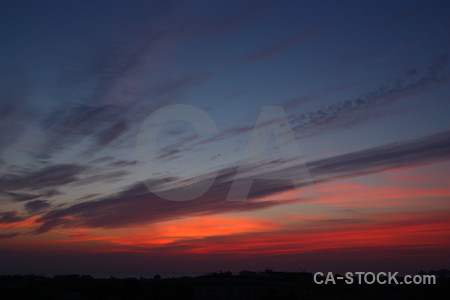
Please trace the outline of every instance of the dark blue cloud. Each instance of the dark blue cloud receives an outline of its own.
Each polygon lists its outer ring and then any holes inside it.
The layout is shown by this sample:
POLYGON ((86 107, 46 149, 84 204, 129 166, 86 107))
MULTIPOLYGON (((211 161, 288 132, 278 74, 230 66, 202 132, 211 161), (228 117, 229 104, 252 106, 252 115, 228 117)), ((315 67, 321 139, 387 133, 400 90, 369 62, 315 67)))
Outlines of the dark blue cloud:
POLYGON ((5 224, 19 222, 24 220, 25 218, 21 216, 15 211, 8 211, 4 212, 0 211, 0 224, 5 224))
POLYGON ((33 201, 28 202, 25 204, 25 208, 29 213, 33 213, 41 211, 50 207, 51 206, 49 202, 45 200, 35 200, 33 201))

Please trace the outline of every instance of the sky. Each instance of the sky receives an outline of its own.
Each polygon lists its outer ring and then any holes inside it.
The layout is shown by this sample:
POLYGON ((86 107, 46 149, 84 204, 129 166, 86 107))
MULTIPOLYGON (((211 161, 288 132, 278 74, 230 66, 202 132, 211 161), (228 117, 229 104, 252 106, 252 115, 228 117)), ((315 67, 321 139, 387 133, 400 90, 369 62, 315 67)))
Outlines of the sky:
POLYGON ((56 274, 79 273, 103 276, 202 274, 207 272, 273 269, 279 271, 398 271, 405 274, 450 267, 450 25, 448 1, 69 1, 18 1, 0 1, 0 274, 56 274))

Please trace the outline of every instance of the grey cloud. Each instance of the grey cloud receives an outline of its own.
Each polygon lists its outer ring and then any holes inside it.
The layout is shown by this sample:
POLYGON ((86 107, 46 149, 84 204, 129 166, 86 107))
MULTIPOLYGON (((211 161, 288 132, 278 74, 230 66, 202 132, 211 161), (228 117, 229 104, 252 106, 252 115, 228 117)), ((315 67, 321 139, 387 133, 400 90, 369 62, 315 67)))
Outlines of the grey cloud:
POLYGON ((50 207, 50 205, 48 201, 42 200, 36 200, 28 202, 25 205, 25 209, 30 213, 34 213, 50 207))
POLYGON ((19 222, 24 220, 25 218, 22 217, 18 215, 19 214, 15 211, 0 212, 0 224, 5 224, 19 222))
POLYGON ((75 200, 79 201, 84 200, 85 200, 96 197, 97 196, 102 195, 98 193, 94 193, 96 194, 89 194, 81 197, 75 200))
MULTIPOLYGON (((45 232, 56 226, 81 226, 109 228, 126 226, 134 224, 150 223, 165 220, 191 215, 205 215, 226 212, 255 210, 277 205, 278 201, 262 201, 258 202, 250 201, 237 202, 233 201, 225 201, 226 195, 232 181, 223 179, 229 178, 230 173, 219 176, 212 188, 203 195, 197 199, 189 201, 172 201, 161 199, 152 193, 142 184, 136 184, 115 195, 98 200, 76 204, 64 209, 55 210, 45 215, 39 221, 43 224, 37 229, 36 233, 45 232), (74 217, 71 221, 64 217, 70 215, 74 217)), ((155 182, 156 186, 160 182, 155 182)))
POLYGON ((104 172, 100 173, 85 177, 86 178, 81 178, 72 184, 79 186, 77 185, 84 185, 99 182, 110 182, 115 181, 129 174, 130 174, 130 172, 123 170, 116 170, 118 171, 104 172))
POLYGON ((27 201, 39 198, 41 196, 39 195, 22 193, 8 192, 1 192, 0 194, 4 196, 17 202, 26 201, 27 201))
POLYGON ((111 143, 112 141, 116 139, 121 135, 128 130, 129 126, 124 120, 117 122, 100 132, 96 135, 96 146, 100 147, 104 147, 111 143))
POLYGON ((160 106, 170 103, 194 87, 212 78, 212 74, 199 74, 197 75, 191 75, 178 79, 172 79, 160 84, 156 84, 146 92, 146 97, 137 97, 138 101, 137 100, 126 106, 105 104, 81 104, 76 106, 59 108, 54 111, 46 118, 42 124, 43 128, 46 133, 46 140, 42 150, 36 156, 45 159, 51 158, 54 154, 78 143, 82 141, 86 138, 90 138, 91 146, 88 151, 90 153, 100 150, 122 137, 131 131, 135 133, 137 123, 150 113, 160 106), (147 99, 153 99, 150 106, 147 99))
POLYGON ((74 59, 63 61, 58 89, 71 105, 61 105, 48 115, 41 125, 46 134, 43 148, 36 156, 42 159, 49 159, 56 153, 72 146, 89 137, 93 147, 87 151, 93 152, 107 146, 115 146, 113 142, 126 137, 129 132, 134 130, 138 122, 160 106, 174 102, 192 88, 212 78, 213 74, 195 74, 179 77, 172 73, 164 71, 165 58, 171 44, 187 37, 199 34, 215 34, 228 32, 255 11, 254 6, 262 6, 255 2, 250 8, 233 13, 220 22, 215 21, 209 26, 205 26, 205 20, 185 20, 183 14, 179 15, 180 5, 163 5, 164 13, 159 12, 159 18, 170 18, 173 13, 177 15, 176 21, 167 26, 157 25, 162 21, 151 18, 152 13, 148 13, 143 23, 123 27, 123 31, 110 35, 94 36, 95 40, 86 41, 87 47, 74 59))
POLYGON ((116 106, 106 105, 90 105, 82 104, 69 108, 61 108, 54 111, 45 119, 42 125, 47 135, 46 142, 37 157, 49 158, 55 153, 73 145, 82 140, 83 138, 96 135, 96 143, 98 144, 110 142, 116 133, 111 131, 118 128, 111 127, 110 123, 117 124, 123 123, 116 123, 119 118, 120 121, 123 110, 116 106))
POLYGON ((307 41, 311 39, 317 35, 317 31, 311 31, 311 32, 299 34, 290 37, 279 42, 269 46, 261 50, 247 55, 238 60, 238 63, 243 64, 250 63, 258 60, 267 59, 275 56, 285 51, 286 51, 300 43, 307 41))
POLYGON ((114 157, 110 156, 105 156, 103 157, 97 158, 90 161, 90 164, 101 164, 109 162, 114 160, 114 157))
POLYGON ((120 160, 109 163, 109 166, 114 167, 128 167, 133 166, 137 163, 136 162, 135 160, 120 160))
MULTIPOLYGON (((188 201, 170 201, 162 199, 153 194, 142 184, 136 184, 117 194, 51 211, 40 219, 41 226, 37 229, 37 233, 45 232, 56 226, 81 226, 109 228, 126 226, 134 224, 150 223, 193 215, 202 215, 241 211, 257 210, 294 201, 301 201, 305 199, 294 199, 283 202, 267 200, 262 201, 258 198, 291 189, 292 185, 288 182, 273 180, 254 183, 248 201, 225 201, 236 171, 235 167, 221 170, 210 190, 196 199, 188 201), (69 219, 65 216, 74 217, 69 219)), ((450 130, 441 133, 417 139, 382 146, 307 163, 311 177, 316 183, 377 172, 393 168, 433 163, 450 159, 450 130)), ((289 174, 293 176, 299 176, 299 166, 293 166, 277 172, 268 170, 264 175, 268 178, 279 178, 279 174, 289 174)), ((157 186, 168 181, 163 179, 155 179, 151 186, 157 186)), ((257 170, 258 165, 246 165, 248 171, 257 170)), ((310 178, 306 178, 302 185, 312 185, 310 178)), ((173 192, 183 193, 183 189, 173 189, 173 192)))
MULTIPOLYGON (((59 164, 32 171, 25 171, 21 174, 7 175, 3 176, 0 180, 0 188, 3 190, 16 190, 20 189, 33 190, 47 190, 68 184, 77 181, 80 174, 88 169, 88 167, 75 164, 59 164)), ((53 195, 58 192, 54 191, 53 195)))
POLYGON ((310 174, 318 181, 334 179, 343 177, 354 176, 377 172, 388 169, 401 167, 418 165, 446 160, 450 158, 450 131, 446 131, 437 134, 403 142, 394 143, 361 151, 351 153, 337 156, 308 163, 310 174))
POLYGON ((16 202, 28 201, 40 198, 48 198, 60 195, 62 195, 62 193, 57 190, 50 189, 48 190, 43 190, 38 194, 20 193, 16 192, 12 192, 6 191, 0 192, 0 195, 4 196, 5 198, 10 199, 16 202))

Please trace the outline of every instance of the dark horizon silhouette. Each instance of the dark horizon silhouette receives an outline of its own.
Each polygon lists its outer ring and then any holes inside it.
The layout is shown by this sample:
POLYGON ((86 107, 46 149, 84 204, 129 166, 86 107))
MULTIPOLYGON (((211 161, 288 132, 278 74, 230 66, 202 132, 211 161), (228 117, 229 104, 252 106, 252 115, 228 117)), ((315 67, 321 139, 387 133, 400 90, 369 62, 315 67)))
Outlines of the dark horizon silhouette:
POLYGON ((419 274, 437 275, 436 284, 430 285, 409 285, 355 284, 348 285, 341 282, 335 284, 319 285, 313 282, 313 274, 306 272, 278 272, 270 270, 262 272, 242 271, 235 275, 228 271, 203 275, 195 277, 176 277, 162 278, 158 274, 151 278, 116 278, 112 276, 108 278, 95 278, 88 275, 58 275, 51 278, 37 275, 0 275, 0 291, 6 299, 127 299, 224 299, 235 300, 244 299, 248 300, 259 299, 339 299, 361 299, 362 295, 366 299, 435 299, 450 292, 450 270, 443 270, 424 272, 419 274))

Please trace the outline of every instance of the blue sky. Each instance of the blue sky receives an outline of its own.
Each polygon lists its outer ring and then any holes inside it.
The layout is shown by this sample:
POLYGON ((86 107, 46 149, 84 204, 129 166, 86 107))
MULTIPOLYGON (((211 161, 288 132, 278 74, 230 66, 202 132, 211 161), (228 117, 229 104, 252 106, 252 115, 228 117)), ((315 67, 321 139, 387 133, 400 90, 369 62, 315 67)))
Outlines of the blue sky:
MULTIPOLYGON (((89 252, 113 251, 129 254, 142 245, 140 233, 144 231, 163 244, 168 253, 212 254, 201 265, 201 271, 211 262, 225 260, 231 267, 244 253, 237 250, 229 253, 209 247, 218 239, 223 249, 256 230, 263 235, 289 240, 288 230, 300 230, 303 225, 320 224, 321 234, 335 234, 334 226, 371 215, 381 231, 391 220, 385 220, 382 212, 372 207, 349 216, 329 203, 328 184, 335 184, 336 194, 360 192, 349 206, 360 207, 356 198, 373 193, 385 201, 396 195, 402 199, 418 194, 431 205, 421 210, 415 204, 391 207, 387 210, 397 222, 410 215, 409 226, 419 226, 423 220, 440 219, 435 215, 448 198, 445 189, 449 173, 444 167, 449 157, 450 38, 449 3, 444 1, 182 1, 5 1, 0 4, 0 37, 2 41, 0 64, 0 221, 2 250, 28 254, 25 248, 43 251, 42 244, 62 258, 67 254, 63 248, 89 252), (264 106, 283 107, 302 156, 278 170, 267 162, 278 157, 280 145, 272 138, 263 164, 246 160, 245 151, 259 115, 264 106), (214 121, 218 131, 205 136, 198 135, 195 128, 187 122, 175 121, 163 127, 158 136, 156 161, 144 161, 136 145, 142 124, 157 110, 173 104, 186 104, 200 109, 214 121), (196 199, 179 203, 157 197, 141 183, 144 179, 154 185, 176 190, 179 182, 199 182, 216 178, 210 191, 196 199), (250 201, 226 203, 226 195, 240 165, 252 176, 272 175, 273 181, 253 185, 250 201), (279 175, 299 176, 304 165, 309 169, 308 182, 315 196, 306 203, 288 193, 295 191, 291 184, 277 182, 279 175), (211 235, 204 232, 214 222, 244 224, 228 231, 213 227, 211 235), (172 226, 186 226, 197 234, 173 235, 172 226), (421 177, 424 191, 417 192, 409 179, 421 177), (118 238, 138 233, 128 247, 118 238), (74 235, 85 239, 68 242, 74 235), (423 212, 424 216, 412 214, 413 209, 423 212), (148 162, 154 166, 146 175, 148 162), (299 211, 297 218, 289 213, 299 211)), ((253 268, 258 268, 267 253, 276 253, 272 268, 286 268, 284 254, 271 243, 264 254, 255 251, 253 268)), ((439 253, 448 240, 448 222, 441 221, 441 236, 423 238, 439 253)), ((291 247, 294 252, 303 249, 314 256, 323 250, 319 240, 308 245, 291 247)), ((157 260, 156 245, 144 246, 150 258, 157 260)), ((427 266, 449 262, 430 250, 430 257, 439 257, 427 266)), ((173 271, 193 271, 187 258, 183 267, 173 271)), ((345 249, 354 252, 359 243, 352 241, 345 249)), ((401 247, 393 241, 383 243, 382 247, 401 247)), ((408 244, 412 251, 422 245, 408 244)), ((37 265, 30 260, 29 271, 37 265)))

